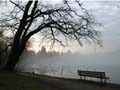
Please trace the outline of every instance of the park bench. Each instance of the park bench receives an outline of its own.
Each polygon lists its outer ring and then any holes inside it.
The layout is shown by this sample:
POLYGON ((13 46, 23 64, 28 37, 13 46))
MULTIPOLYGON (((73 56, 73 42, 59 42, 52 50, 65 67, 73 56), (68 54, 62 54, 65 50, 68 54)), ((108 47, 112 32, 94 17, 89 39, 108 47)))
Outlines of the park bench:
POLYGON ((103 80, 104 80, 104 84, 106 84, 106 80, 110 78, 108 77, 106 77, 105 72, 91 71, 77 70, 78 74, 79 75, 81 80, 83 80, 83 78, 82 78, 83 76, 85 81, 86 77, 89 77, 100 78, 101 82, 101 84, 103 84, 103 80))

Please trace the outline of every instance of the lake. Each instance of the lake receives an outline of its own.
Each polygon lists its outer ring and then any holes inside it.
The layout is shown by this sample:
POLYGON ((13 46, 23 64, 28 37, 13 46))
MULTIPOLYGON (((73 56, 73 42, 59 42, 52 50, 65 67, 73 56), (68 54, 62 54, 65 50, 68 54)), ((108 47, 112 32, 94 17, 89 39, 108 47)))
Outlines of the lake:
MULTIPOLYGON (((112 83, 120 84, 120 76, 119 78, 120 74, 120 66, 104 66, 96 65, 92 66, 94 65, 85 66, 81 65, 82 66, 72 66, 68 65, 64 66, 57 66, 59 65, 55 66, 56 65, 52 66, 46 66, 45 65, 41 66, 32 68, 26 68, 25 71, 28 72, 33 72, 37 74, 48 75, 58 77, 69 78, 73 78, 77 79, 81 78, 77 75, 77 71, 78 69, 81 70, 90 70, 97 71, 101 71, 106 73, 106 76, 110 78, 107 82, 112 83)), ((91 80, 98 80, 99 82, 99 79, 89 78, 86 79, 91 80)))
MULTIPOLYGON (((24 55, 24 57, 19 64, 20 69, 22 69, 22 71, 29 72, 33 72, 39 74, 54 76, 58 77, 69 78, 75 78, 79 79, 79 75, 78 77, 77 72, 78 69, 83 70, 89 70, 105 72, 107 77, 111 78, 107 81, 111 83, 116 83, 120 84, 120 59, 119 61, 120 55, 120 51, 114 51, 116 52, 102 53, 98 53, 87 55, 82 55, 78 53, 79 54, 63 54, 61 55, 52 53, 52 54, 47 53, 41 54, 28 53, 24 55)), ((92 78, 87 78, 90 79, 94 79, 92 78)))

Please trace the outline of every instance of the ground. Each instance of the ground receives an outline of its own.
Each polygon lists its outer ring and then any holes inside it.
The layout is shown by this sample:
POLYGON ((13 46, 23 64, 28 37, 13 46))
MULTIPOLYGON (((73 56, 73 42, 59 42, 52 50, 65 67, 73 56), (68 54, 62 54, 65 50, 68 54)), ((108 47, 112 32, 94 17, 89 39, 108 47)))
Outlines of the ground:
POLYGON ((0 71, 0 90, 60 90, 48 84, 42 82, 36 78, 34 78, 27 76, 17 74, 13 73, 11 73, 4 71, 0 71))
POLYGON ((11 73, 4 71, 0 71, 0 90, 120 90, 120 85, 112 84, 102 85, 98 82, 88 81, 83 81, 76 79, 64 79, 60 78, 52 77, 41 75, 32 74, 28 73, 11 73))

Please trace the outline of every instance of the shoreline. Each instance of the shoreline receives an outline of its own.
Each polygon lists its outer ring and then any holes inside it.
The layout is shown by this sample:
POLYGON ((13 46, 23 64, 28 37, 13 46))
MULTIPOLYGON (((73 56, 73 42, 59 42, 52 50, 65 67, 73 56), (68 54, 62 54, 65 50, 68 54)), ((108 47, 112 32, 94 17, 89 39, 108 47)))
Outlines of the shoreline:
MULTIPOLYGON (((85 81, 97 83, 99 83, 99 79, 95 80, 91 80, 87 79, 85 80, 81 80, 78 78, 71 78, 67 77, 69 78, 65 77, 58 77, 60 76, 56 77, 58 76, 46 75, 40 74, 28 72, 19 72, 25 75, 33 75, 34 77, 34 75, 39 77, 40 76, 53 78, 60 79, 68 80, 72 80, 85 81)), ((107 84, 116 85, 120 85, 120 83, 116 83, 108 82, 108 81, 107 79, 107 84)))
POLYGON ((55 77, 46 75, 42 75, 30 73, 19 73, 19 75, 23 75, 32 77, 40 80, 45 83, 47 83, 54 86, 61 87, 62 85, 63 88, 67 88, 62 90, 120 90, 120 84, 111 83, 107 83, 106 85, 103 84, 102 86, 100 82, 99 82, 88 80, 81 80, 77 79, 63 78, 55 77))

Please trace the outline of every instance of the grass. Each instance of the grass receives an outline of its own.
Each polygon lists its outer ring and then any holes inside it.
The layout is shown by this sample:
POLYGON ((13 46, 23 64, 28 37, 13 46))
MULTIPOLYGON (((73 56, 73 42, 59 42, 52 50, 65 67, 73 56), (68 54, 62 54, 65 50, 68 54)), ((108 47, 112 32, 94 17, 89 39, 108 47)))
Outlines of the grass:
POLYGON ((45 76, 41 76, 30 74, 28 72, 28 76, 26 72, 26 76, 25 74, 24 76, 25 73, 21 74, 12 73, 4 71, 1 71, 0 69, 0 90, 84 90, 82 89, 87 90, 120 90, 120 85, 107 83, 107 85, 103 86, 102 86, 98 83, 90 81, 82 81, 74 79, 68 79, 54 78, 45 76))
POLYGON ((39 80, 35 78, 24 76, 8 72, 4 71, 0 71, 0 90, 59 90, 49 85, 43 83, 39 80))

